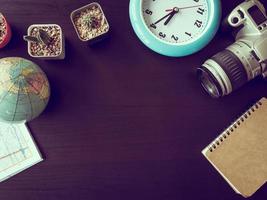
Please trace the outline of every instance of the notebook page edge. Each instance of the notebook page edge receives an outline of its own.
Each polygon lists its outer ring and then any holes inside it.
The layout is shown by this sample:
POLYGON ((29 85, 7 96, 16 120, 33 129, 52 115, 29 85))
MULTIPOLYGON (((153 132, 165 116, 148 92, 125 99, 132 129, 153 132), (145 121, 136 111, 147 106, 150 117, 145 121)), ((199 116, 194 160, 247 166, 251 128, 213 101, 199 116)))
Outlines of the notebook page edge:
POLYGON ((243 194, 241 194, 241 193, 231 182, 217 167, 209 158, 207 154, 206 147, 202 152, 202 153, 204 156, 209 162, 224 179, 232 188, 236 193, 243 196, 243 194))

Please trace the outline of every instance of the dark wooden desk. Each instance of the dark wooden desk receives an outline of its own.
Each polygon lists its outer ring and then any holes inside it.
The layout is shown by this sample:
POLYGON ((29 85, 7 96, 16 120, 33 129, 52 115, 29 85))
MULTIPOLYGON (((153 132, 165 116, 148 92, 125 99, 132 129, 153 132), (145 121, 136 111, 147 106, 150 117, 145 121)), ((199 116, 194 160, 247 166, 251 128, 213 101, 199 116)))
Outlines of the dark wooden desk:
MULTIPOLYGON (((47 61, 33 60, 41 66, 49 77, 52 88, 52 97, 46 112, 36 120, 31 122, 29 126, 45 157, 45 161, 16 176, 0 185, 0 200, 48 200, 52 199, 125 200, 187 200, 191 199, 206 200, 244 199, 235 193, 199 152, 241 113, 262 96, 267 96, 267 84, 260 79, 254 80, 232 95, 219 100, 211 99, 201 88, 195 74, 196 68, 212 55, 223 49, 234 40, 228 35, 223 35, 219 33, 209 46, 197 54, 184 58, 168 58, 155 54, 145 47, 136 37, 129 22, 128 8, 129 0, 100 0, 112 28, 111 38, 92 48, 79 41, 73 28, 69 16, 71 11, 90 2, 85 0, 1 0, 1 10, 8 18, 14 31, 14 36, 9 46, 0 52, 0 56, 21 56, 27 58, 26 43, 21 39, 30 24, 37 23, 58 23, 63 27, 66 38, 66 48, 67 58, 63 61, 47 61)), ((242 0, 223 0, 223 15, 225 16, 242 0)), ((266 199, 267 187, 263 187, 251 199, 266 199)))

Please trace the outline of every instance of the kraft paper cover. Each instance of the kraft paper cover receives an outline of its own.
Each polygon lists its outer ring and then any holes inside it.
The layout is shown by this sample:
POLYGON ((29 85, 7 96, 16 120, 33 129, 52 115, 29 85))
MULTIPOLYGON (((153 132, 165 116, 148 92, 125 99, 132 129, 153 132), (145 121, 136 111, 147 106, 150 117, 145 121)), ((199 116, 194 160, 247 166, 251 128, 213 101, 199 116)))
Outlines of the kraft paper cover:
POLYGON ((236 121, 206 148, 202 152, 209 161, 213 165, 232 187, 237 192, 245 197, 249 197, 259 189, 267 180, 267 99, 263 98, 258 102, 236 121))

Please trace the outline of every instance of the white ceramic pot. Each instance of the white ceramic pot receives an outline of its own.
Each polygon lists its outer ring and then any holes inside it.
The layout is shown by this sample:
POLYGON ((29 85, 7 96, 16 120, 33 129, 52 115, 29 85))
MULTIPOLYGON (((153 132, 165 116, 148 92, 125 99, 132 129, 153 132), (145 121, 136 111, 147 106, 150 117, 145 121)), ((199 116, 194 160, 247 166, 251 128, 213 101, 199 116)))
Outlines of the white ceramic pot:
POLYGON ((57 59, 57 60, 66 58, 65 57, 65 40, 64 35, 62 29, 59 25, 55 24, 32 24, 28 29, 27 33, 30 37, 32 29, 40 27, 55 27, 55 26, 59 28, 60 30, 60 39, 61 37, 60 46, 61 46, 60 53, 58 55, 52 56, 45 56, 33 55, 31 51, 31 42, 28 41, 28 54, 32 57, 41 59, 50 60, 57 59))
POLYGON ((101 40, 106 37, 109 31, 110 27, 106 17, 99 3, 94 2, 80 8, 73 11, 70 16, 72 23, 77 34, 79 39, 84 42, 94 43, 100 40, 101 40), (74 21, 75 16, 76 16, 80 13, 93 6, 94 6, 95 6, 99 8, 104 18, 105 22, 106 23, 108 27, 107 30, 100 34, 95 37, 94 37, 90 39, 84 39, 81 37, 77 28, 74 21))

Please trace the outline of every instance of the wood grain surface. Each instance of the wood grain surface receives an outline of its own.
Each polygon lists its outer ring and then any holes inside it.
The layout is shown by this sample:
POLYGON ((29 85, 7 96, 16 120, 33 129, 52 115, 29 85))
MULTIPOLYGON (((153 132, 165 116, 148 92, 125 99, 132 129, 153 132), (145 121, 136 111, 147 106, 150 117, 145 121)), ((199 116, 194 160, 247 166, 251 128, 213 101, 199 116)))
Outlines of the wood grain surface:
MULTIPOLYGON (((99 0, 111 25, 111 33, 109 38, 93 47, 79 41, 69 18, 71 11, 91 2, 84 0, 0 0, 0 11, 5 14, 11 25, 14 33, 11 43, 4 49, 0 51, 0 57, 21 56, 30 59, 39 64, 47 74, 52 87, 52 97, 47 109, 40 117, 28 124, 46 160, 0 185, 0 200, 7 200, 84 200, 195 200, 235 200, 244 199, 237 195, 201 154, 201 150, 210 142, 241 113, 263 96, 267 96, 267 83, 258 77, 230 96, 217 100, 210 98, 202 89, 196 77, 196 68, 212 55, 222 50, 234 41, 230 34, 223 34, 219 32, 213 41, 199 53, 183 58, 168 58, 154 53, 144 46, 137 38, 131 27, 128 14, 129 0, 99 0), (26 33, 28 26, 36 23, 56 23, 62 26, 66 39, 66 59, 62 61, 43 61, 29 58, 26 45, 22 38, 26 33)), ((242 0, 222 0, 224 17, 242 0)), ((267 199, 267 185, 258 191, 251 199, 267 199)))

